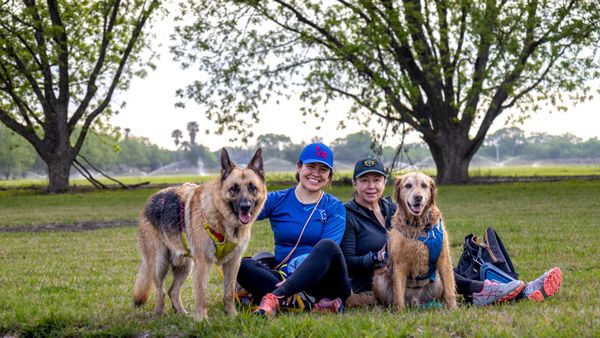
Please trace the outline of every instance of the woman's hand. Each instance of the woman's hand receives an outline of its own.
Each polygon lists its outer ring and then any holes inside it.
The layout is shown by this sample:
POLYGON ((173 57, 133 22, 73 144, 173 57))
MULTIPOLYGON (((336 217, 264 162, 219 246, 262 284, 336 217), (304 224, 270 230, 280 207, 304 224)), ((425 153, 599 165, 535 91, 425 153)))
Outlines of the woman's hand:
POLYGON ((377 261, 381 263, 385 263, 387 260, 388 255, 387 254, 387 245, 386 243, 377 253, 377 261))

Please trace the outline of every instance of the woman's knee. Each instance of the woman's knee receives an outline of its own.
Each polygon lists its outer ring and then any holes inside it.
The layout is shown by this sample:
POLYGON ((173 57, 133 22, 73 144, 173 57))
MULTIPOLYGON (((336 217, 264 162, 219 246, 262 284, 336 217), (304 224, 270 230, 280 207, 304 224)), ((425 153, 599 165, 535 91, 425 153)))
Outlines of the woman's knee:
POLYGON ((313 250, 318 251, 319 251, 319 254, 324 255, 331 255, 331 256, 339 254, 339 255, 343 255, 343 254, 339 246, 334 240, 330 239, 321 239, 315 246, 313 250))

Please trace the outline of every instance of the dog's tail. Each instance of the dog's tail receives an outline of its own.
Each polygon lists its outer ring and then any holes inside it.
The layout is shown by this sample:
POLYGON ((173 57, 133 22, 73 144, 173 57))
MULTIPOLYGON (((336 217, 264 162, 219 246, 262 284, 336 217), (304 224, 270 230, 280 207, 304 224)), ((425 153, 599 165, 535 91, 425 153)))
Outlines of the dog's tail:
POLYGON ((138 307, 146 303, 154 287, 154 283, 152 277, 152 273, 146 262, 142 261, 142 262, 139 268, 134 288, 134 293, 133 300, 134 306, 138 307))
POLYGON ((363 306, 373 306, 377 304, 377 301, 372 291, 365 291, 367 292, 356 293, 352 293, 346 301, 346 306, 349 308, 363 306))

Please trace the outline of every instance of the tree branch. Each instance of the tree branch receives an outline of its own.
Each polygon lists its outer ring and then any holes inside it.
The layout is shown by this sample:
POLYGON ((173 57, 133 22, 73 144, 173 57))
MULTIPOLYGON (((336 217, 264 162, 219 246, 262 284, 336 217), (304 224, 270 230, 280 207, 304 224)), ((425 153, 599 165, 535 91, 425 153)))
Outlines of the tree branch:
POLYGON ((86 92, 84 97, 75 111, 69 120, 68 124, 70 130, 72 130, 87 110, 91 101, 97 90, 96 81, 104 64, 105 59, 108 46, 110 41, 109 37, 112 33, 117 16, 120 4, 120 0, 115 0, 113 4, 112 11, 107 11, 103 18, 103 27, 102 40, 97 61, 90 75, 86 92), (107 17, 110 12, 111 14, 107 24, 107 17))
POLYGON ((60 17, 58 6, 55 0, 47 0, 49 14, 53 26, 61 28, 57 33, 53 34, 52 37, 57 46, 58 56, 58 93, 59 91, 58 104, 61 108, 58 113, 61 119, 67 119, 68 105, 70 96, 69 83, 69 69, 68 38, 66 28, 60 17))
POLYGON ((38 12, 35 0, 23 0, 23 2, 28 9, 32 12, 35 39, 38 47, 40 58, 40 62, 42 66, 40 69, 44 79, 44 87, 45 99, 48 103, 48 112, 52 114, 56 114, 55 108, 56 98, 54 91, 52 74, 48 56, 46 53, 47 44, 44 35, 44 23, 38 12))
POLYGON ((130 54, 142 31, 143 27, 153 11, 156 9, 159 4, 158 0, 152 0, 148 8, 146 9, 142 8, 137 22, 132 32, 131 36, 120 60, 118 67, 108 91, 105 97, 96 109, 87 116, 74 148, 75 152, 79 152, 83 143, 88 130, 91 124, 98 115, 101 114, 108 105, 117 86, 130 54))

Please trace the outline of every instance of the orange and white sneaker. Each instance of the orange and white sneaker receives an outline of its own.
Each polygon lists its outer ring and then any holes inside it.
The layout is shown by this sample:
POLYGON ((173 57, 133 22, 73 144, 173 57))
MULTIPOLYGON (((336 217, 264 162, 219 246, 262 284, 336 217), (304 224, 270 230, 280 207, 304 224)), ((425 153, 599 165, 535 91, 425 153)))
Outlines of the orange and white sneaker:
POLYGON ((533 281, 528 283, 523 290, 523 294, 529 299, 533 301, 539 302, 543 301, 547 298, 553 296, 560 288, 562 284, 562 273, 559 267, 554 267, 546 272, 542 275, 533 281))
POLYGON ((284 297, 277 297, 272 293, 268 293, 263 296, 260 305, 252 312, 257 315, 261 315, 269 317, 273 317, 279 309, 280 305, 280 301, 284 297))

